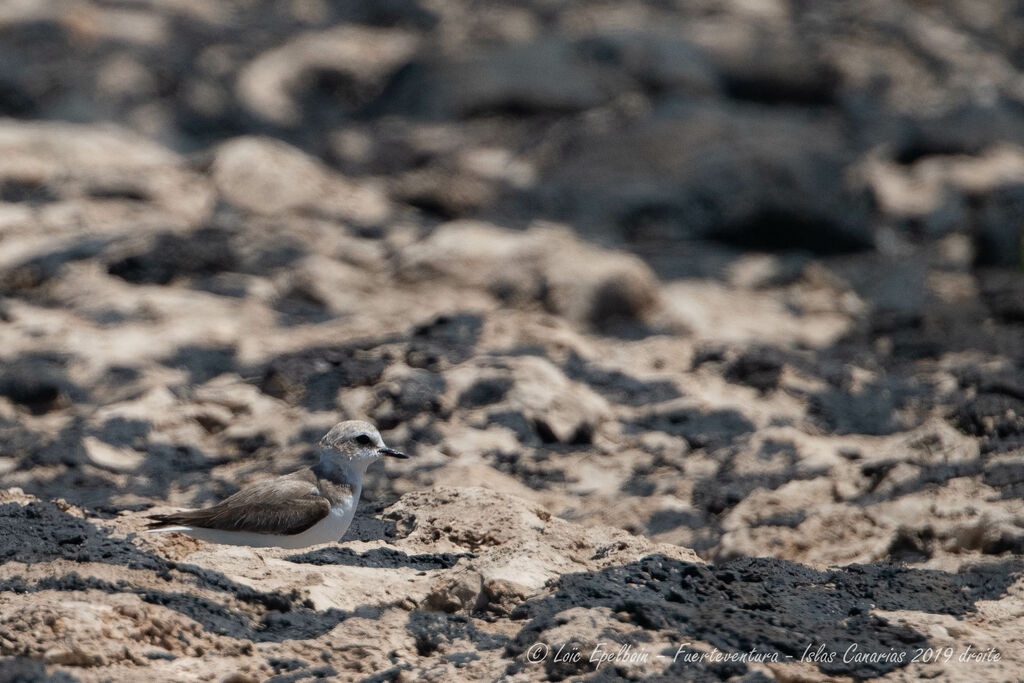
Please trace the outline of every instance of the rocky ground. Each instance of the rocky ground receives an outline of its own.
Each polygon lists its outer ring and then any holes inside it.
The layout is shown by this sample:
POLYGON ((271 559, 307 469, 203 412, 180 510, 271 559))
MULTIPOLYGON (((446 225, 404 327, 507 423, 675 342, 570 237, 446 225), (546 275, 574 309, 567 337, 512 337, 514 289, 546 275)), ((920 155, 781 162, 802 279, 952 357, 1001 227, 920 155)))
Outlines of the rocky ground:
POLYGON ((478 3, 443 0, 122 3, 14 2, 0 13, 0 294, 0 679, 73 681, 532 680, 1016 680, 1024 660, 1024 249, 1024 16, 1010 1, 478 3), (303 552, 236 548, 141 532, 145 513, 212 503, 247 483, 309 463, 316 439, 342 418, 368 418, 414 459, 371 468, 358 518, 342 544, 303 552))

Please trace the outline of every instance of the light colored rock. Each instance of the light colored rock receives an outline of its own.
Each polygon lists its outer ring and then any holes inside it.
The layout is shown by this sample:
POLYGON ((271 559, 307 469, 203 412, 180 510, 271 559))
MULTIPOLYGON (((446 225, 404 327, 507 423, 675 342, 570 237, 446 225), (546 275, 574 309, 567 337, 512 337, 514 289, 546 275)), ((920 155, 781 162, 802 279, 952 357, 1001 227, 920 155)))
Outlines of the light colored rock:
MULTIPOLYGON (((171 150, 125 129, 112 125, 94 126, 56 122, 27 121, 0 120, 0 182, 12 182, 45 187, 60 200, 56 205, 71 213, 87 214, 104 211, 104 197, 138 196, 164 216, 165 223, 195 226, 201 223, 212 210, 213 196, 199 175, 188 169, 184 160, 171 150)), ((69 227, 66 221, 50 221, 52 229, 64 232, 69 227)))
POLYGON ((485 289, 501 299, 518 304, 537 303, 580 324, 602 327, 617 320, 641 321, 654 313, 659 304, 658 284, 650 269, 638 258, 587 244, 564 229, 540 225, 523 232, 513 231, 474 221, 457 221, 441 226, 422 242, 411 245, 403 251, 399 275, 414 281, 440 276, 462 285, 485 289))
POLYGON ((380 88, 384 77, 409 58, 419 41, 414 34, 398 29, 384 29, 353 25, 344 25, 325 31, 300 35, 279 48, 262 53, 239 72, 236 90, 242 103, 253 113, 263 119, 280 126, 294 126, 300 122, 302 113, 293 92, 303 75, 314 69, 334 69, 346 75, 365 88, 380 88))
POLYGON ((116 471, 133 471, 137 469, 143 460, 143 455, 134 451, 115 447, 105 443, 93 437, 86 437, 83 442, 86 452, 90 460, 96 465, 116 471))
POLYGON ((486 601, 483 591, 484 586, 482 577, 478 573, 466 570, 441 579, 424 601, 424 606, 429 609, 440 610, 448 612, 463 611, 472 611, 478 609, 484 605, 486 601))
POLYGON ((693 332, 699 339, 714 342, 772 343, 784 346, 803 344, 825 346, 834 342, 850 329, 852 322, 850 316, 841 307, 842 301, 833 299, 817 310, 812 310, 799 317, 795 316, 778 294, 740 288, 731 288, 715 282, 678 280, 665 285, 663 297, 668 315, 693 332))
POLYGON ((530 422, 546 427, 559 442, 569 443, 577 439, 589 441, 602 422, 610 416, 610 409, 606 401, 586 386, 568 380, 558 368, 543 358, 528 356, 519 359, 514 364, 513 376, 515 380, 508 394, 507 405, 521 412, 530 422))
POLYGON ((227 201, 244 210, 263 215, 278 215, 298 211, 313 211, 361 223, 372 223, 382 220, 390 212, 387 202, 382 194, 369 186, 356 184, 329 171, 318 161, 286 143, 269 138, 239 137, 222 144, 216 150, 212 170, 213 179, 220 193, 227 201))

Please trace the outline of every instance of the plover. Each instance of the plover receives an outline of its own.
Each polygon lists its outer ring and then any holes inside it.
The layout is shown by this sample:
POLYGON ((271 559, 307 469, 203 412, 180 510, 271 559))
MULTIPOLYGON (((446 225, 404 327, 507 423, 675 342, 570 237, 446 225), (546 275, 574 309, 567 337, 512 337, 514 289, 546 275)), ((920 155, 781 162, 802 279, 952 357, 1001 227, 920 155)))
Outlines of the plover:
POLYGON ((257 547, 300 548, 339 540, 351 524, 361 492, 363 476, 369 465, 384 456, 407 458, 405 453, 386 447, 377 429, 365 421, 347 421, 336 424, 319 442, 320 461, 317 465, 248 486, 214 506, 198 510, 150 515, 149 532, 181 532, 198 539, 216 543, 257 547))

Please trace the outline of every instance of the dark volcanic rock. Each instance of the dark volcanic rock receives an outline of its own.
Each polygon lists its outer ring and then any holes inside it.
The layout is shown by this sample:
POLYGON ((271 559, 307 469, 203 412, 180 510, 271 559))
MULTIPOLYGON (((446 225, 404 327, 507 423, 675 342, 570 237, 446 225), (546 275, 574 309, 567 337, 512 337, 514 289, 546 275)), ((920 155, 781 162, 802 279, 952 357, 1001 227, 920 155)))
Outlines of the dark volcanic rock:
POLYGON ((965 401, 954 410, 952 417, 955 425, 963 432, 977 436, 983 436, 998 439, 1024 434, 1024 399, 999 393, 983 393, 965 401))
POLYGON ((459 407, 469 409, 475 408, 500 402, 512 386, 513 382, 511 378, 503 377, 494 377, 492 378, 484 378, 477 381, 460 394, 457 401, 459 407))
POLYGON ((444 362, 451 363, 459 363, 470 357, 481 333, 483 322, 479 315, 471 314, 442 315, 428 323, 413 329, 406 353, 406 361, 410 366, 435 370, 444 362))
POLYGON ((712 450, 729 444, 750 434, 754 429, 754 425, 738 412, 731 410, 723 410, 703 412, 695 408, 680 408, 662 412, 651 413, 627 424, 628 429, 635 432, 645 430, 656 430, 683 437, 692 448, 705 448, 712 450))
POLYGON ((35 466, 42 466, 62 464, 74 467, 87 462, 87 455, 82 440, 84 436, 84 432, 79 424, 73 424, 60 432, 56 437, 51 439, 36 434, 13 443, 7 442, 12 446, 11 453, 17 455, 20 451, 24 454, 20 461, 19 466, 26 469, 35 466))
POLYGON ((320 296, 309 287, 293 286, 276 299, 274 309, 280 313, 279 320, 283 325, 295 325, 325 322, 333 317, 328 305, 320 296))
POLYGON ((680 397, 681 393, 674 383, 668 380, 641 381, 618 371, 609 371, 587 362, 575 353, 571 353, 563 368, 569 378, 587 383, 596 391, 610 400, 624 405, 641 406, 662 402, 680 397))
POLYGON ((187 370, 189 374, 189 381, 194 384, 200 384, 221 374, 236 371, 235 357, 237 350, 233 347, 214 347, 184 346, 179 348, 175 355, 164 360, 164 364, 177 368, 187 370))
POLYGON ((987 270, 979 273, 979 281, 982 292, 982 299, 994 315, 999 319, 1005 322, 1019 324, 1024 322, 1024 277, 1020 273, 1009 270, 987 270))
POLYGON ((679 240, 710 239, 753 250, 805 250, 824 255, 868 249, 873 243, 866 196, 848 189, 842 181, 844 162, 852 152, 838 128, 809 117, 800 121, 775 111, 747 107, 673 102, 620 132, 611 142, 604 136, 600 145, 580 134, 579 146, 585 151, 545 170, 542 200, 561 217, 634 245, 668 243, 679 240))
POLYGON ((239 269, 240 259, 231 241, 231 235, 223 230, 215 228, 204 228, 190 235, 167 233, 160 234, 150 250, 127 256, 109 265, 108 273, 135 284, 167 284, 177 277, 214 274, 239 269))
POLYGON ((446 385, 445 380, 438 374, 422 370, 416 370, 412 374, 385 385, 376 392, 374 404, 369 413, 380 429, 392 429, 424 412, 436 413, 440 408, 440 396, 444 393, 446 385))
POLYGON ((80 562, 97 562, 123 565, 129 568, 166 571, 166 562, 158 557, 142 552, 126 540, 113 538, 90 522, 68 514, 52 503, 33 502, 24 506, 14 503, 0 504, 0 560, 33 563, 45 562, 58 558, 80 562), (25 538, 32 538, 32 543, 26 545, 25 538))
POLYGON ((882 379, 863 387, 856 393, 842 388, 830 389, 811 396, 807 413, 813 420, 827 429, 838 434, 863 434, 880 435, 889 434, 908 428, 908 419, 898 412, 915 399, 926 399, 926 389, 912 386, 898 379, 882 379))
POLYGON ((807 42, 785 38, 778 34, 760 33, 741 55, 712 57, 712 61, 721 73, 725 92, 733 99, 758 103, 771 106, 797 105, 810 106, 825 106, 834 104, 840 85, 840 74, 807 42))
POLYGON ((477 650, 494 650, 508 646, 508 637, 487 632, 476 627, 472 620, 461 614, 449 614, 433 611, 418 611, 411 614, 407 626, 408 631, 415 637, 417 651, 422 655, 438 650, 443 644, 461 640, 472 642, 477 650))
POLYGON ((75 683, 78 679, 63 671, 48 672, 45 664, 42 660, 21 656, 15 657, 0 657, 0 669, 3 673, 3 680, 9 683, 75 683))
POLYGON ((461 558, 474 556, 462 553, 443 553, 416 555, 411 556, 390 548, 371 549, 359 555, 347 548, 326 548, 286 557, 289 562, 322 566, 327 565, 338 565, 382 568, 409 567, 421 570, 446 569, 453 567, 461 558))
POLYGON ((988 464, 984 471, 983 480, 987 485, 995 487, 1003 487, 1016 485, 1024 482, 1024 462, 998 462, 988 464))
POLYGON ((531 43, 496 48, 469 59, 447 60, 442 59, 410 65, 398 74, 377 105, 384 112, 394 111, 428 118, 464 117, 506 113, 524 115, 578 111, 600 104, 611 95, 606 81, 567 40, 548 38, 531 43))
POLYGON ((380 378, 389 361, 387 354, 374 349, 374 344, 361 344, 357 343, 344 346, 315 348, 281 356, 271 361, 265 369, 259 384, 261 391, 294 404, 301 404, 312 410, 334 410, 337 393, 341 388, 372 384, 380 378))
POLYGON ((827 469, 818 468, 808 469, 799 467, 799 456, 795 445, 787 441, 779 442, 767 440, 762 445, 757 458, 758 468, 754 471, 737 471, 735 454, 727 451, 723 454, 723 460, 712 477, 702 480, 694 488, 692 498, 695 507, 716 515, 738 504, 756 489, 774 490, 790 481, 816 478, 827 474, 827 469))
MULTIPOLYGON (((533 643, 542 641, 544 632, 557 626, 559 613, 576 605, 599 606, 628 615, 631 622, 649 630, 667 630, 685 639, 690 637, 708 642, 725 651, 744 652, 754 649, 799 659, 807 647, 841 654, 849 648, 866 653, 893 653, 893 659, 879 662, 845 661, 840 656, 817 663, 822 673, 868 679, 909 665, 915 647, 927 647, 927 637, 911 629, 895 625, 871 613, 872 609, 895 610, 908 608, 936 614, 962 615, 975 610, 975 601, 1002 597, 1012 578, 995 566, 953 575, 942 571, 905 569, 887 565, 857 565, 825 573, 785 561, 766 558, 737 560, 717 566, 705 566, 653 555, 636 562, 591 573, 572 574, 560 577, 553 596, 528 601, 515 609, 512 618, 529 619, 510 647, 517 656, 533 643)), ((593 664, 583 660, 573 674, 593 670, 593 664)))
POLYGON ((762 392, 766 392, 777 387, 785 360, 779 352, 771 348, 755 347, 742 353, 728 364, 723 373, 725 378, 730 381, 751 386, 762 392))
MULTIPOLYGON (((58 275, 66 263, 90 259, 100 254, 107 245, 108 241, 97 239, 85 239, 70 246, 34 257, 5 271, 0 274, 0 291, 21 292, 40 286, 58 275)), ((6 185, 0 188, 0 193, 4 192, 6 185)))
POLYGON ((976 264, 984 266, 996 266, 1013 269, 1018 269, 1024 266, 1024 232, 1019 218, 1024 214, 1024 185, 1016 184, 997 188, 990 195, 977 199, 983 204, 977 213, 978 219, 974 235, 976 247, 976 264))
POLYGON ((68 378, 64 368, 64 361, 51 356, 33 354, 17 358, 0 368, 0 394, 38 414, 47 412, 55 408, 62 399, 76 398, 80 400, 84 398, 82 394, 68 378))

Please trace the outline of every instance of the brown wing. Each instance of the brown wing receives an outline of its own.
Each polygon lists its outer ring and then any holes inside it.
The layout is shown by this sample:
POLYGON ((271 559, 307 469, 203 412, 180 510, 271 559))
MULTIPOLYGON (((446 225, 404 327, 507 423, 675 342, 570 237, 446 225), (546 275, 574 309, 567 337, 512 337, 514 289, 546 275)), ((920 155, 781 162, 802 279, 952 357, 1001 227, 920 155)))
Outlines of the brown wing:
POLYGON ((296 534, 306 530, 328 515, 331 506, 329 500, 322 495, 316 485, 315 476, 307 470, 254 484, 241 490, 215 506, 199 510, 150 516, 149 528, 181 525, 229 531, 241 531, 257 533, 296 534))

